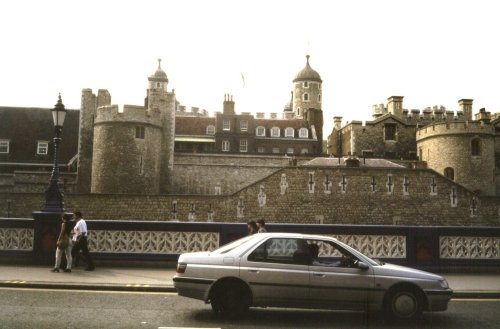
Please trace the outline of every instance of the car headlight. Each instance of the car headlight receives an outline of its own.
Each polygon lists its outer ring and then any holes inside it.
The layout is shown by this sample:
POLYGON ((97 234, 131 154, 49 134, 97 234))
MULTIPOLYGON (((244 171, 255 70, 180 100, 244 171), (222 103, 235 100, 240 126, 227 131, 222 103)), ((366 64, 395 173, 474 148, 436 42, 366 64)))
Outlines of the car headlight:
POLYGON ((444 279, 438 281, 440 285, 443 289, 448 289, 449 287, 448 282, 444 279))

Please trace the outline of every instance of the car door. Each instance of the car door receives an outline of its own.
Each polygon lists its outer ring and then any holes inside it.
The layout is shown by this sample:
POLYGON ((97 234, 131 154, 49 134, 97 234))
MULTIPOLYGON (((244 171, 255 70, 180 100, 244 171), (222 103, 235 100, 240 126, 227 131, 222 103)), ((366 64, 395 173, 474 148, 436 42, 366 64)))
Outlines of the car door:
POLYGON ((307 304, 309 289, 309 273, 307 245, 303 239, 295 238, 270 238, 265 241, 242 257, 240 265, 240 277, 248 283, 252 291, 253 297, 253 305, 258 306, 299 306, 307 304))
POLYGON ((309 241, 310 244, 314 243, 319 245, 319 255, 312 262, 310 269, 310 300, 318 307, 341 309, 357 309, 366 308, 370 291, 374 286, 373 271, 371 267, 361 268, 356 265, 356 257, 338 245, 330 241, 316 240, 318 241, 309 241))

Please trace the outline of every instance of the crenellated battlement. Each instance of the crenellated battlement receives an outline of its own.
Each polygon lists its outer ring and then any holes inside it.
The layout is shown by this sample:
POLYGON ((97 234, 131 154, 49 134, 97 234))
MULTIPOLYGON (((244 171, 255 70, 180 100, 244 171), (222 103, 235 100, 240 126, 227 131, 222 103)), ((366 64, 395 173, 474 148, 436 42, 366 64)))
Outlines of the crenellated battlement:
POLYGON ((95 124, 115 122, 120 123, 128 122, 148 124, 157 126, 161 126, 160 112, 152 110, 146 110, 143 106, 129 105, 124 105, 122 111, 118 105, 109 105, 107 106, 102 106, 98 108, 96 113, 95 124))
POLYGON ((481 134, 494 135, 494 128, 491 124, 480 121, 465 121, 461 122, 439 122, 430 124, 422 128, 417 130, 416 135, 416 140, 418 141, 427 138, 442 135, 470 134, 481 134))

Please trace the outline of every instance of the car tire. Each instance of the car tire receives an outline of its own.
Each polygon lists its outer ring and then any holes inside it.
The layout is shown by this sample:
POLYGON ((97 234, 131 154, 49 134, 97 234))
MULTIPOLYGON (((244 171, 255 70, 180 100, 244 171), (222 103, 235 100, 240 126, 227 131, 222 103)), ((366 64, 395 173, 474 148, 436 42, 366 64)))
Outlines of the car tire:
POLYGON ((414 289, 401 289, 395 290, 389 293, 386 300, 385 310, 388 315, 392 318, 396 320, 413 320, 420 317, 422 315, 423 307, 423 301, 422 297, 420 293, 414 289))
POLYGON ((216 286, 210 301, 213 312, 231 316, 239 315, 247 311, 250 306, 250 294, 247 287, 240 283, 232 282, 220 284, 216 286))

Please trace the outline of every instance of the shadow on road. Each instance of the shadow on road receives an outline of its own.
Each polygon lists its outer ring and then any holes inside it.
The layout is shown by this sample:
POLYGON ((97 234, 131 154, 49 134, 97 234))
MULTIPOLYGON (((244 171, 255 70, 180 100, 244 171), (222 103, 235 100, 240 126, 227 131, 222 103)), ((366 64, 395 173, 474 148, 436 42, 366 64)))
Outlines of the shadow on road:
POLYGON ((458 328, 457 319, 453 319, 449 314, 443 313, 424 313, 421 319, 409 322, 395 322, 385 318, 381 313, 369 314, 365 312, 339 311, 312 310, 278 309, 272 308, 264 309, 253 308, 247 313, 237 318, 226 318, 215 314, 210 310, 197 311, 193 312, 194 319, 204 325, 216 326, 226 328, 296 328, 340 328, 344 329, 351 328, 402 328, 406 329, 411 328, 458 328))

